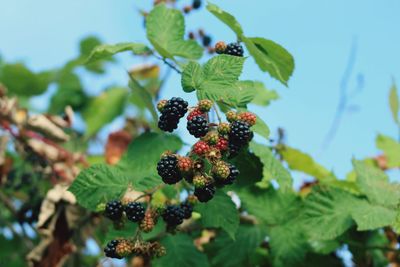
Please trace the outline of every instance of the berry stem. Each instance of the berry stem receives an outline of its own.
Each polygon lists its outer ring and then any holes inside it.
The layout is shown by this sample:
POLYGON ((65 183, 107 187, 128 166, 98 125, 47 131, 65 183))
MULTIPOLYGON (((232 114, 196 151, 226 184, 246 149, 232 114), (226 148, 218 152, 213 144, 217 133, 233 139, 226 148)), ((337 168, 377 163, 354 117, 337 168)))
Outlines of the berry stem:
POLYGON ((144 193, 133 200, 133 202, 137 201, 142 198, 149 196, 151 199, 152 197, 152 196, 155 192, 159 190, 165 186, 166 185, 162 184, 160 185, 159 185, 153 189, 149 191, 144 193))
POLYGON ((178 74, 182 74, 182 71, 179 69, 177 69, 179 68, 168 61, 167 60, 166 58, 161 57, 154 53, 153 52, 154 57, 155 57, 160 60, 162 61, 172 69, 176 71, 178 74))
POLYGON ((215 112, 219 122, 220 124, 222 122, 221 118, 219 114, 218 109, 214 104, 213 107, 213 108, 215 112))

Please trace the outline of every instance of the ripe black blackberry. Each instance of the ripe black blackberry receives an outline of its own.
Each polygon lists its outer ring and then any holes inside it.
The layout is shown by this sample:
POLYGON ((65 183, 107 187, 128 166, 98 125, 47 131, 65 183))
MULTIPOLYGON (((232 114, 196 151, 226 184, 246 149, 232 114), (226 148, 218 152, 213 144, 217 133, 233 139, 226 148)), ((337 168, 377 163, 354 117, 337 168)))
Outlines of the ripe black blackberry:
POLYGON ((179 97, 172 97, 167 103, 163 109, 163 114, 167 114, 169 116, 173 117, 182 118, 186 113, 188 109, 188 102, 179 97))
POLYGON ((145 209, 141 202, 129 202, 125 207, 125 212, 128 220, 132 221, 133 222, 137 222, 142 221, 145 215, 145 209))
POLYGON ((161 130, 171 132, 178 127, 179 119, 183 117, 186 113, 187 111, 188 103, 181 98, 179 97, 174 97, 167 101, 165 105, 162 109, 161 115, 159 119, 158 126, 161 130))
POLYGON ((179 121, 179 118, 171 117, 165 116, 167 115, 162 114, 159 119, 158 124, 159 129, 160 129, 163 131, 169 132, 173 132, 176 128, 177 129, 179 121))
POLYGON ((182 202, 180 206, 184 214, 184 219, 189 219, 191 217, 193 210, 193 208, 191 204, 187 202, 184 202, 183 204, 182 202))
POLYGON ((158 174, 162 177, 163 182, 167 184, 174 184, 178 182, 182 179, 182 175, 179 171, 178 165, 178 160, 176 156, 174 155, 168 155, 160 159, 157 165, 157 170, 158 174))
POLYGON ((187 125, 187 129, 191 135, 195 136, 197 138, 202 137, 206 135, 209 129, 208 122, 203 116, 195 116, 190 120, 188 121, 187 125))
POLYGON ((168 227, 175 227, 183 222, 183 220, 185 216, 185 214, 181 207, 176 205, 170 205, 166 207, 162 214, 162 217, 165 222, 166 222, 168 227))
POLYGON ((106 246, 104 249, 105 256, 107 257, 119 259, 122 259, 122 256, 118 255, 116 251, 116 248, 119 242, 118 240, 111 240, 106 246))
POLYGON ((193 1, 192 5, 193 9, 197 9, 201 7, 202 1, 200 0, 193 0, 193 1))
POLYGON ((240 173, 238 169, 233 164, 229 164, 229 168, 230 172, 229 176, 224 180, 224 184, 227 185, 233 184, 233 183, 239 175, 240 173))
POLYGON ((115 200, 108 202, 106 205, 104 215, 108 218, 114 221, 121 219, 123 212, 123 207, 121 202, 117 200, 115 200))
POLYGON ((240 152, 243 146, 242 145, 231 142, 230 141, 228 145, 229 157, 227 158, 231 159, 237 156, 240 152))
POLYGON ((210 36, 209 35, 205 35, 202 39, 202 43, 204 47, 208 47, 211 43, 212 40, 210 36))
POLYGON ((208 184, 207 186, 195 188, 194 193, 194 194, 200 202, 207 202, 212 199, 215 193, 215 186, 212 184, 208 184))
POLYGON ((244 51, 242 46, 238 43, 231 43, 226 46, 225 54, 226 54, 234 56, 243 57, 244 51))
POLYGON ((229 139, 230 143, 238 145, 246 145, 250 140, 251 137, 252 139, 252 134, 250 129, 250 125, 248 123, 240 121, 235 121, 231 123, 231 130, 229 134, 229 139))

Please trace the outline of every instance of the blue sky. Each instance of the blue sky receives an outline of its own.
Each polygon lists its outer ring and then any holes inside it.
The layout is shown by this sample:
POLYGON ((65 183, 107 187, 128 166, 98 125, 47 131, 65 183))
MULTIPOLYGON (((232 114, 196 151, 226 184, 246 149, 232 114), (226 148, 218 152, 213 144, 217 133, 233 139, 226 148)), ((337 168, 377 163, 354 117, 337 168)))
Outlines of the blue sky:
MULTIPOLYGON (((377 154, 374 141, 377 132, 397 137, 397 130, 390 116, 387 97, 392 78, 399 80, 400 60, 400 33, 396 25, 400 25, 400 2, 396 0, 338 0, 334 1, 322 0, 219 0, 214 2, 236 16, 248 36, 259 36, 271 39, 281 44, 293 54, 297 66, 287 89, 266 74, 259 71, 252 60, 247 61, 242 78, 263 81, 267 87, 278 91, 282 98, 267 109, 256 109, 274 132, 278 126, 287 130, 288 144, 314 155, 319 162, 342 176, 351 169, 351 157, 361 158, 377 154), (349 89, 353 90, 357 85, 357 81, 363 79, 362 89, 351 102, 352 111, 346 112, 336 136, 328 148, 322 151, 323 141, 332 121, 339 98, 339 88, 353 42, 357 43, 356 59, 353 71, 349 79, 349 89)), ((10 1, 0 0, 0 54, 8 61, 22 60, 37 71, 59 66, 77 54, 79 40, 89 34, 98 36, 107 43, 127 41, 146 41, 141 19, 137 12, 138 7, 149 7, 149 1, 129 0, 110 1, 102 0, 87 0, 83 1, 17 0, 10 1)), ((236 39, 228 28, 205 11, 192 13, 187 20, 187 28, 194 29, 202 27, 216 39, 230 41, 236 39)), ((125 69, 138 62, 123 54, 121 63, 113 67, 110 76, 100 79, 88 76, 86 83, 92 92, 97 92, 106 85, 126 83, 125 69)), ((183 95, 179 83, 179 76, 173 75, 164 93, 166 97, 178 94, 183 95)))

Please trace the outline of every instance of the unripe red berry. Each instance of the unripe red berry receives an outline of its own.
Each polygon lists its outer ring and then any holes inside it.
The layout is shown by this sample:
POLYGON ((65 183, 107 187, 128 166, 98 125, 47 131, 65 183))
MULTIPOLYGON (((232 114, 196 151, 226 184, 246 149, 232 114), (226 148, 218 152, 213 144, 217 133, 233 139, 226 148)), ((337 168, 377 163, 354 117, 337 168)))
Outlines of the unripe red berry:
POLYGON ((179 157, 178 160, 178 167, 181 172, 189 172, 192 168, 192 164, 193 164, 192 160, 188 157, 179 157))
POLYGON ((194 144, 192 151, 196 154, 200 156, 202 156, 210 150, 210 147, 206 142, 202 141, 198 141, 198 142, 194 144))
POLYGON ((214 146, 221 151, 221 152, 229 150, 228 149, 228 140, 227 140, 224 138, 219 138, 219 139, 216 145, 214 146))
POLYGON ((205 114, 196 107, 195 109, 194 109, 188 114, 187 119, 188 121, 193 119, 193 117, 198 116, 204 116, 205 118, 205 114))
POLYGON ((243 112, 238 115, 238 120, 240 120, 246 122, 251 126, 255 125, 256 123, 256 119, 257 119, 256 115, 250 112, 243 112))

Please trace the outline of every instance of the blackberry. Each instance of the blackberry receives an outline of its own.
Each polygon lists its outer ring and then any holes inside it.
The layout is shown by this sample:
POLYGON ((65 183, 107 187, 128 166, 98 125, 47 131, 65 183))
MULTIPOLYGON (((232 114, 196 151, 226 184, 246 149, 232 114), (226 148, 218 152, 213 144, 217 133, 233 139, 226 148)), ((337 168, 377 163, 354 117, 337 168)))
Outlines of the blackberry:
POLYGON ((201 7, 202 1, 200 0, 194 0, 192 4, 193 9, 199 9, 201 7))
POLYGON ((193 210, 193 208, 191 204, 187 202, 184 202, 183 204, 182 202, 180 206, 184 214, 184 219, 189 219, 191 217, 193 210))
POLYGON ((114 221, 121 219, 123 212, 123 207, 121 202, 117 200, 115 200, 107 203, 105 209, 105 213, 104 213, 106 217, 114 221))
POLYGON ((200 202, 207 202, 212 199, 215 193, 215 187, 213 184, 209 184, 201 188, 195 188, 194 193, 194 194, 200 202))
POLYGON ((159 119, 158 126, 161 130, 171 132, 178 127, 179 119, 183 117, 186 113, 188 109, 188 103, 181 98, 179 97, 174 97, 169 100, 163 105, 161 115, 159 119))
POLYGON ((170 205, 168 206, 167 206, 162 214, 162 217, 165 222, 166 222, 168 227, 175 227, 183 222, 183 220, 185 216, 185 214, 182 208, 178 206, 174 205, 170 205))
POLYGON ((234 56, 243 57, 243 52, 244 54, 243 47, 238 43, 231 43, 226 46, 225 54, 226 54, 234 56))
POLYGON ((108 257, 113 258, 122 259, 122 256, 118 255, 116 251, 116 247, 118 246, 119 242, 119 240, 111 240, 106 246, 104 249, 105 256, 108 257))
POLYGON ((179 119, 172 117, 171 118, 163 114, 162 114, 159 119, 158 124, 159 129, 160 129, 163 131, 169 132, 173 132, 178 127, 179 119))
POLYGON ((249 123, 244 122, 240 121, 235 121, 231 123, 231 130, 229 134, 229 139, 230 143, 236 144, 239 145, 243 145, 247 144, 252 136, 249 123))
POLYGON ((229 166, 230 173, 228 177, 225 179, 224 180, 224 185, 228 185, 233 184, 233 183, 239 175, 240 173, 238 169, 232 164, 228 164, 229 166))
POLYGON ((158 173, 162 178, 163 182, 167 184, 174 184, 178 182, 182 179, 182 175, 179 171, 178 164, 178 160, 176 156, 174 155, 167 155, 160 160, 157 165, 157 169, 158 173))
POLYGON ((236 157, 239 153, 242 148, 242 146, 231 142, 229 142, 228 147, 229 153, 229 157, 230 159, 236 157))
POLYGON ((163 113, 167 114, 170 116, 181 118, 185 115, 188 109, 188 102, 179 97, 172 97, 163 108, 163 113))
POLYGON ((137 202, 129 202, 125 207, 125 212, 128 219, 129 220, 133 222, 140 222, 138 221, 144 220, 143 219, 145 215, 145 209, 141 203, 137 202))
POLYGON ((189 120, 187 124, 187 129, 191 135, 195 136, 197 138, 202 137, 206 135, 209 129, 208 123, 206 119, 202 116, 196 116, 189 120))
POLYGON ((209 35, 205 35, 202 39, 202 43, 204 47, 208 47, 211 43, 212 40, 210 36, 209 35))

